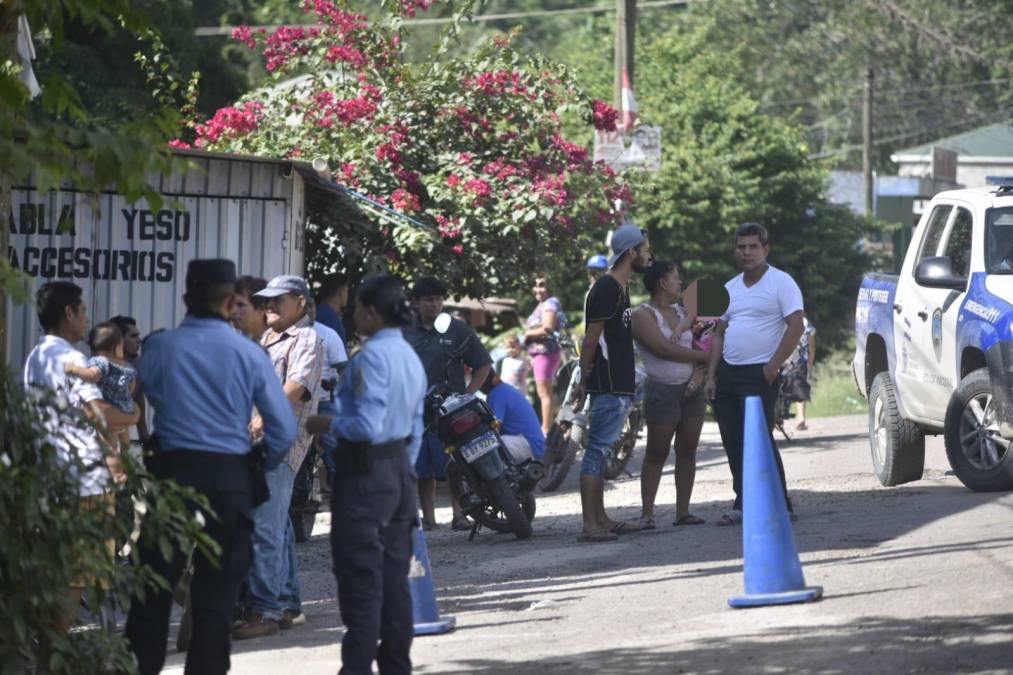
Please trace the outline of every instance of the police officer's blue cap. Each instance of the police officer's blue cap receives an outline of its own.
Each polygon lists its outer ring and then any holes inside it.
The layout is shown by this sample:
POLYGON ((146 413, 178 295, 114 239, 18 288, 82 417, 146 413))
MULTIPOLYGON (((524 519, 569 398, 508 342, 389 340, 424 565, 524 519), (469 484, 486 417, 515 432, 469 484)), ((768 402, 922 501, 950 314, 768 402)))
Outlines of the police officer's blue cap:
POLYGON ((588 269, 603 270, 608 269, 608 260, 603 254, 597 254, 588 258, 586 265, 588 269))
POLYGON ((293 275, 279 275, 270 280, 267 286, 262 290, 253 295, 254 297, 267 298, 272 298, 281 296, 287 294, 292 294, 310 298, 310 290, 307 281, 301 277, 293 275))
POLYGON ((234 285, 237 281, 237 270, 234 262, 228 259, 196 259, 189 262, 186 277, 186 288, 189 290, 230 284, 234 285))
POLYGON ((630 223, 626 223, 617 228, 612 234, 610 240, 610 246, 612 251, 612 255, 608 260, 608 267, 613 267, 617 262, 627 251, 640 245, 646 240, 646 236, 640 228, 630 223))

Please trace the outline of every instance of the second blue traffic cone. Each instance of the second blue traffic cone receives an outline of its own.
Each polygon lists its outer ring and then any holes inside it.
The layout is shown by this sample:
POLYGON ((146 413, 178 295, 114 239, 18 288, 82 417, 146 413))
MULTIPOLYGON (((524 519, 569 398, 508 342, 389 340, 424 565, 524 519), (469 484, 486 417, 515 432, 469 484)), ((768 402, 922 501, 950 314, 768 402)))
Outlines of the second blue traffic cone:
POLYGON ((739 608, 813 601, 822 597, 823 587, 807 587, 800 564, 781 480, 774 457, 771 438, 760 397, 747 397, 745 410, 743 480, 743 547, 745 594, 728 600, 732 608, 739 608))
POLYGON ((413 536, 413 552, 408 575, 412 601, 414 632, 415 636, 441 634, 454 630, 457 620, 453 617, 440 617, 436 601, 434 584, 425 541, 421 528, 415 528, 413 536))

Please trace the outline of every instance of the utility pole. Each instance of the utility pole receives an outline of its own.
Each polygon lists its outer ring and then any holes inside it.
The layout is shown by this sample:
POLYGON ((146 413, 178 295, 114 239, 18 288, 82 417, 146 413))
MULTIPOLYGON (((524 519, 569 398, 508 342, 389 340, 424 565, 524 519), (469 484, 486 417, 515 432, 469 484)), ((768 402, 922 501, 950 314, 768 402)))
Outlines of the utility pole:
POLYGON ((637 13, 636 0, 616 0, 616 31, 615 54, 615 76, 614 85, 615 107, 621 112, 623 108, 622 94, 625 76, 625 86, 632 88, 634 77, 634 54, 637 13))
POLYGON ((873 107, 874 85, 874 71, 872 67, 868 67, 865 76, 863 102, 863 153, 862 157, 864 194, 865 198, 865 212, 866 216, 872 216, 874 212, 873 149, 873 107))

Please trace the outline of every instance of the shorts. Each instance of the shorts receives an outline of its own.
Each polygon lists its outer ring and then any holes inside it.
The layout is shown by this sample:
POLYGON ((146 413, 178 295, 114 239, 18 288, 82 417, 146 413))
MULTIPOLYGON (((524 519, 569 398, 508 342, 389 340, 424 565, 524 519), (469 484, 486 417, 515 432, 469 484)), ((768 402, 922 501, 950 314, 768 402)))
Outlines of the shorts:
POLYGON ((445 452, 445 446, 435 433, 427 431, 423 434, 419 451, 415 464, 415 470, 419 479, 426 479, 445 480, 449 457, 445 452))
POLYGON ((550 353, 531 355, 532 368, 536 382, 541 381, 553 381, 561 363, 562 359, 562 351, 556 351, 550 353))
POLYGON ((644 419, 647 424, 666 424, 677 425, 684 419, 688 417, 702 417, 706 411, 706 401, 703 395, 703 386, 687 399, 684 394, 689 383, 677 384, 668 384, 656 381, 649 378, 644 382, 644 400, 643 407, 644 419))
MULTIPOLYGON (((116 493, 110 492, 100 494, 81 497, 81 510, 92 513, 103 510, 111 518, 116 518, 116 493)), ((74 593, 82 592, 96 585, 105 590, 109 589, 109 582, 105 579, 97 579, 92 576, 77 572, 71 580, 71 588, 74 593)), ((109 560, 113 560, 116 555, 116 539, 108 539, 103 542, 104 553, 108 556, 109 560)))
POLYGON ((612 447, 619 437, 633 404, 633 397, 629 395, 618 395, 610 393, 591 393, 590 397, 589 412, 589 423, 587 445, 581 465, 581 474, 600 477, 604 475, 605 464, 612 451, 612 447))

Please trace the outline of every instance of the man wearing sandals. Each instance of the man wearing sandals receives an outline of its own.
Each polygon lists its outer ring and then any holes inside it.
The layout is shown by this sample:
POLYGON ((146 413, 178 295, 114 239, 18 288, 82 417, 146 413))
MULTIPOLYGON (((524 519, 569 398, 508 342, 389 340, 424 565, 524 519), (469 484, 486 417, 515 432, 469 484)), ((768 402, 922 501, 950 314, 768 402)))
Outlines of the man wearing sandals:
POLYGON ((783 465, 773 434, 780 368, 794 350, 803 332, 803 301, 799 286, 788 274, 768 264, 769 247, 767 229, 756 223, 745 223, 736 230, 734 255, 741 273, 726 284, 730 301, 728 309, 719 321, 711 351, 705 395, 711 400, 732 475, 735 498, 732 510, 721 517, 718 525, 735 525, 742 522, 742 483, 745 401, 748 396, 761 396, 776 463, 789 511, 793 509, 787 494, 783 465))
POLYGON ((604 509, 604 466, 632 406, 635 389, 635 367, 630 306, 627 285, 634 272, 643 272, 651 261, 650 248, 645 234, 633 224, 625 224, 616 229, 611 238, 612 255, 608 262, 610 270, 595 282, 585 301, 585 331, 580 358, 582 377, 573 395, 579 408, 586 394, 590 394, 588 440, 581 467, 580 483, 583 529, 578 541, 591 542, 614 541, 619 533, 639 529, 634 523, 612 521, 604 509))

